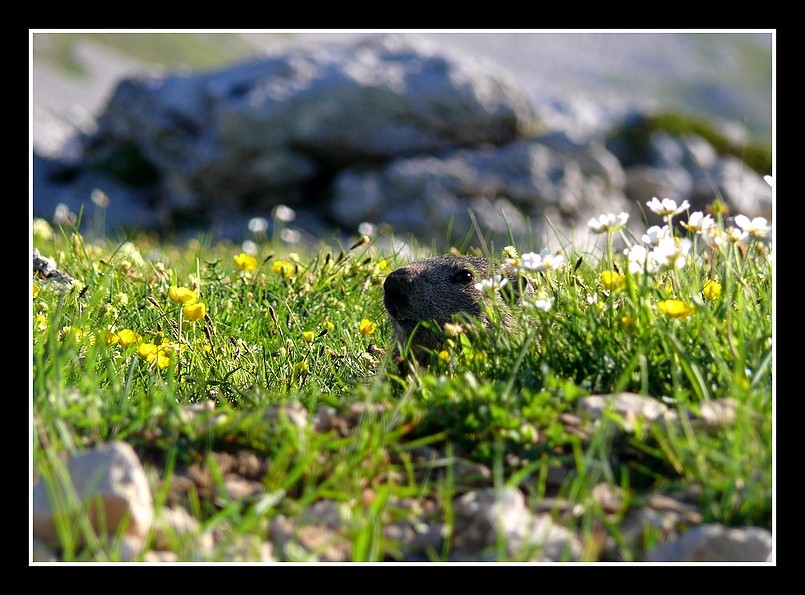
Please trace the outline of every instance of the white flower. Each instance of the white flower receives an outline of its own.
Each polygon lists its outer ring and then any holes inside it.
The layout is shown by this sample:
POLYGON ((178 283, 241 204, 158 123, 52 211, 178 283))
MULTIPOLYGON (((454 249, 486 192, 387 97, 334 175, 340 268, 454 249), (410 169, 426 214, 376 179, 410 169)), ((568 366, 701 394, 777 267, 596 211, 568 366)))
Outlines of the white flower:
POLYGON ((258 247, 256 243, 250 240, 244 240, 241 245, 241 250, 245 253, 254 256, 256 256, 258 252, 258 247))
POLYGON ((592 231, 596 233, 613 232, 623 227, 627 222, 629 215, 624 212, 617 214, 605 214, 597 218, 593 217, 588 221, 588 225, 592 231))
POLYGON ((730 237, 718 227, 711 227, 701 234, 701 235, 707 245, 712 248, 718 248, 725 245, 730 237))
POLYGON ((653 199, 645 204, 655 213, 662 216, 674 216, 684 211, 690 207, 689 202, 685 199, 678 208, 675 201, 668 198, 664 198, 661 200, 654 196, 653 199))
POLYGON ((280 221, 285 222, 291 222, 296 218, 296 214, 294 210, 286 205, 280 204, 275 207, 273 211, 273 218, 280 221))
POLYGON ((737 243, 744 240, 749 236, 748 232, 738 228, 734 227, 730 227, 726 230, 726 234, 729 241, 733 243, 737 243))
POLYGON ((544 298, 540 298, 526 302, 531 306, 541 311, 546 312, 550 310, 555 299, 548 297, 544 298))
POLYGON ((663 226, 652 226, 647 229, 647 233, 642 236, 642 240, 646 245, 657 246, 661 240, 672 237, 668 224, 663 226))
POLYGON ((521 256, 519 265, 514 265, 519 269, 524 269, 534 271, 556 270, 565 263, 565 259, 564 255, 551 252, 549 249, 544 249, 539 254, 532 252, 526 253, 521 256))
POLYGON ((749 235, 756 238, 766 238, 771 230, 771 226, 769 226, 766 219, 762 217, 756 217, 751 220, 746 215, 737 215, 734 219, 736 224, 749 235))
POLYGON ((680 224, 689 231, 700 234, 706 231, 711 227, 715 225, 715 222, 709 214, 705 216, 700 210, 690 214, 690 216, 687 223, 683 222, 680 224))
POLYGON ((358 233, 362 236, 367 236, 371 237, 376 235, 377 231, 377 226, 370 222, 364 221, 359 224, 357 229, 358 233))
POLYGON ((248 228, 251 232, 256 234, 263 233, 267 230, 268 226, 268 221, 263 217, 252 217, 248 222, 248 228))
POLYGON ((688 238, 675 238, 669 237, 662 239, 649 255, 649 259, 654 259, 661 267, 676 268, 682 268, 687 263, 687 256, 691 249, 692 243, 688 238))
POLYGON ((287 228, 283 228, 280 233, 280 239, 287 243, 291 244, 299 242, 301 239, 301 233, 297 230, 287 228))
POLYGON ((479 291, 483 292, 487 290, 497 290, 502 288, 508 283, 508 279, 502 275, 499 274, 487 279, 484 279, 478 283, 475 284, 475 288, 479 291))
POLYGON ((139 250, 132 242, 124 242, 118 249, 118 253, 122 258, 131 262, 138 267, 144 267, 146 263, 139 250))
POLYGON ((629 270, 633 275, 639 273, 647 272, 651 274, 656 272, 660 265, 653 259, 649 258, 650 254, 647 248, 641 245, 636 244, 622 253, 628 257, 628 266, 629 270))

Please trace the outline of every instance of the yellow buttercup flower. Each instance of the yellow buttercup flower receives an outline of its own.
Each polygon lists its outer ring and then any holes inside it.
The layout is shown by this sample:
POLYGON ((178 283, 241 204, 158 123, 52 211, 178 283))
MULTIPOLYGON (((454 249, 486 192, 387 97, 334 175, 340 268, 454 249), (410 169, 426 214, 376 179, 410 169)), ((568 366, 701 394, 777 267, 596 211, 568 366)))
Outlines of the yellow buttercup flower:
POLYGON ((717 282, 712 280, 708 280, 704 285, 702 289, 702 293, 706 300, 713 300, 718 298, 721 294, 722 290, 722 286, 717 282))
POLYGON ((619 273, 613 270, 606 270, 601 273, 601 279, 602 283, 607 290, 615 290, 622 289, 625 285, 625 277, 619 273))
POLYGON ((201 319, 205 317, 206 311, 206 305, 202 302, 197 302, 193 303, 190 303, 184 306, 182 310, 183 315, 186 320, 196 321, 201 319))
POLYGON ((170 364, 170 349, 168 349, 164 343, 160 346, 150 343, 141 343, 138 346, 138 355, 149 363, 156 362, 157 367, 161 369, 166 369, 170 364))
POLYGON ((185 287, 179 287, 174 285, 169 288, 169 296, 172 301, 176 303, 187 304, 191 304, 197 301, 198 297, 197 292, 185 287))
POLYGON ((137 346, 137 352, 140 357, 150 362, 156 357, 157 349, 156 344, 143 342, 137 346))
POLYGON ((136 342, 140 341, 142 337, 137 333, 129 329, 123 329, 118 333, 120 345, 125 348, 136 342))
POLYGON ((286 261, 278 260, 273 263, 272 268, 273 272, 286 278, 291 278, 295 274, 296 267, 294 263, 286 261))
POLYGON ((120 342, 120 336, 116 333, 110 330, 106 330, 104 334, 104 339, 107 345, 110 346, 114 345, 120 342))
POLYGON ((44 331, 48 329, 48 324, 46 318, 41 314, 37 314, 35 317, 35 328, 39 331, 44 331))
POLYGON ((315 336, 313 332, 311 331, 304 331, 302 334, 305 341, 309 343, 313 341, 315 336))
POLYGON ((377 328, 377 324, 365 318, 360 321, 359 327, 359 331, 363 336, 367 336, 372 334, 377 328))
POLYGON ((257 259, 253 256, 242 251, 240 254, 234 256, 234 260, 236 265, 238 269, 248 272, 253 270, 257 268, 257 259))
POLYGON ((40 286, 34 284, 33 287, 33 298, 36 298, 39 294, 40 290, 40 286))
POLYGON ((332 322, 328 321, 325 321, 322 326, 326 331, 331 332, 334 330, 335 326, 332 322))
POLYGON ((659 309, 668 316, 675 318, 684 318, 692 314, 694 310, 693 306, 689 305, 678 299, 668 299, 660 302, 658 304, 659 309))

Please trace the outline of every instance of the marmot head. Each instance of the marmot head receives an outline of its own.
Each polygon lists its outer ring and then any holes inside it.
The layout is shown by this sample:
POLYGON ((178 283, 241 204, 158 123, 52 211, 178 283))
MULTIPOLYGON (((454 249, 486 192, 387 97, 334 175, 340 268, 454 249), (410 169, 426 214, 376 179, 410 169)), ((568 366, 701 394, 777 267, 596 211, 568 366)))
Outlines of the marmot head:
POLYGON ((476 288, 476 284, 497 274, 508 277, 510 290, 517 290, 518 285, 517 274, 508 267, 498 267, 487 258, 460 256, 439 256, 415 261, 392 272, 384 281, 384 303, 394 326, 394 339, 398 345, 405 346, 410 338, 417 360, 424 364, 430 356, 428 352, 436 349, 442 344, 443 336, 419 324, 425 322, 434 323, 440 329, 456 315, 461 315, 484 318, 484 293, 476 288))

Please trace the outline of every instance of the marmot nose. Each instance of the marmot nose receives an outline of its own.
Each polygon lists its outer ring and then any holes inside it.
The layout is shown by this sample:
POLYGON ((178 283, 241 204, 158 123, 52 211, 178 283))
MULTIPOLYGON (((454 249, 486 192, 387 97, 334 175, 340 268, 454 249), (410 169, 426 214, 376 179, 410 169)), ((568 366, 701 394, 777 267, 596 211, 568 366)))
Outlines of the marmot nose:
POLYGON ((398 269, 389 274, 384 283, 384 303, 386 308, 392 316, 399 317, 400 310, 406 308, 408 304, 408 289, 411 283, 410 279, 403 269, 398 269))

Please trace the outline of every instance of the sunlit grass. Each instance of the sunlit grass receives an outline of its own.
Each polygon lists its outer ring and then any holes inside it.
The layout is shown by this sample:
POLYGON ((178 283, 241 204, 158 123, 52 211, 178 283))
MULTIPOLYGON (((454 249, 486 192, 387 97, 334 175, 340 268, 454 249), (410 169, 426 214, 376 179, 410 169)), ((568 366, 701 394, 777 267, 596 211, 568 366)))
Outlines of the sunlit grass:
MULTIPOLYGON (((702 518, 732 525, 770 526, 772 457, 772 250, 765 221, 687 213, 685 205, 653 200, 646 205, 667 221, 638 239, 629 234, 626 216, 613 214, 590 220, 590 232, 605 239, 601 254, 541 251, 540 246, 508 247, 493 256, 516 267, 534 289, 515 310, 514 325, 503 329, 500 316, 490 316, 490 328, 464 319, 445 328, 445 342, 428 369, 399 370, 389 362, 391 329, 382 306, 382 279, 404 261, 366 238, 344 247, 303 248, 264 236, 247 245, 161 245, 146 237, 88 241, 72 228, 53 229, 39 219, 33 223, 33 245, 77 281, 73 285, 34 278, 32 292, 33 467, 35 476, 54 480, 60 455, 110 440, 126 440, 139 451, 173 464, 155 468, 154 491, 161 494, 170 483, 172 465, 208 459, 211 452, 248 450, 269 463, 261 482, 266 494, 257 500, 227 501, 192 492, 186 506, 206 527, 225 523, 233 535, 265 534, 265 523, 279 514, 294 519, 319 500, 331 499, 353 508, 343 534, 352 542, 351 560, 396 559, 397 548, 380 530, 402 498, 438 502, 448 527, 452 508, 445 498, 459 493, 451 462, 444 473, 415 466, 412 453, 425 445, 496 469, 496 480, 522 488, 535 499, 546 495, 548 469, 558 465, 571 471, 556 495, 583 503, 599 481, 620 487, 635 501, 651 490, 693 485, 702 491, 702 518), (683 413, 715 399, 733 398, 738 404, 735 424, 702 432, 689 423, 640 426, 620 441, 612 439, 612 424, 598 424, 585 441, 562 423, 582 396, 621 391, 648 395, 683 413), (311 428, 276 410, 294 406, 307 415, 347 415, 354 404, 374 404, 350 422, 354 427, 311 428), (189 421, 184 408, 210 402, 215 422, 189 421), (613 249, 615 233, 627 243, 622 253, 613 249)), ((115 559, 114 547, 92 540, 80 543, 64 528, 63 558, 77 560, 115 559)), ((618 523, 601 513, 587 512, 574 529, 602 526, 619 541, 618 523)), ((500 281, 479 284, 491 294, 505 289, 500 281)), ((433 559, 448 559, 450 551, 433 552, 433 559)), ((626 559, 635 554, 624 544, 626 559)))

